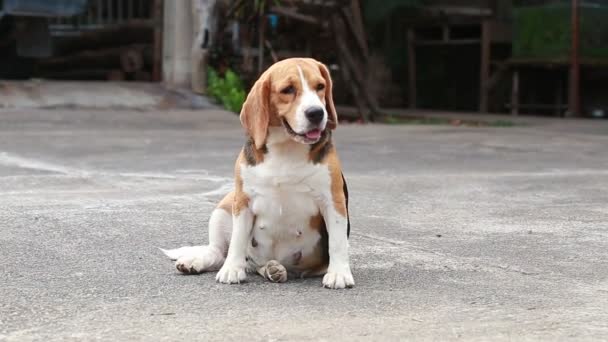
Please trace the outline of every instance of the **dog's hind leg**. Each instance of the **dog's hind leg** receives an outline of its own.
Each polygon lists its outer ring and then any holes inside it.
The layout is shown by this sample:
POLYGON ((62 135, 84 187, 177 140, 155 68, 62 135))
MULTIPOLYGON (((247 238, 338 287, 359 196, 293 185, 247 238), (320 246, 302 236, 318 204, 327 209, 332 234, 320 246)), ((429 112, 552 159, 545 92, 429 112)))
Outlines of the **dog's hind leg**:
POLYGON ((232 217, 231 212, 227 211, 222 205, 223 200, 218 207, 212 213, 209 222, 209 244, 205 246, 189 246, 171 250, 167 250, 161 249, 169 258, 176 261, 175 266, 181 272, 187 274, 196 274, 209 271, 216 271, 220 269, 225 260, 231 235, 232 227, 232 217))
POLYGON ((272 282, 276 282, 281 283, 287 281, 287 271, 285 267, 275 260, 269 260, 264 266, 257 268, 257 272, 262 276, 272 282))

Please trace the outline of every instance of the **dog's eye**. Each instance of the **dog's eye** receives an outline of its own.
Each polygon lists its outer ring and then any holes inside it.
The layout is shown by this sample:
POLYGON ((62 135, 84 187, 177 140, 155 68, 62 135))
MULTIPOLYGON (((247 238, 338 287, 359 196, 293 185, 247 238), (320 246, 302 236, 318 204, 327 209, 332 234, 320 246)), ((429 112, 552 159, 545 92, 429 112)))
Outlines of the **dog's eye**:
POLYGON ((290 85, 282 89, 281 92, 283 94, 293 94, 295 93, 295 89, 294 87, 290 85))
POLYGON ((317 91, 323 91, 321 90, 325 89, 325 85, 321 83, 317 85, 316 88, 317 91))

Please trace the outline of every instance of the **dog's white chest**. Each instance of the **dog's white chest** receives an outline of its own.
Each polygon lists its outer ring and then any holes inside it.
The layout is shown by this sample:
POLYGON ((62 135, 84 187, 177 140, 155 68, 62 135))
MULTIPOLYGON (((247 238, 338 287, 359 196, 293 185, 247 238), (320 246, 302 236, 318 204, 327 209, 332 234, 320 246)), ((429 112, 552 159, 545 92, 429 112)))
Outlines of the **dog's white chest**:
POLYGON ((297 264, 299 259, 311 254, 321 239, 321 235, 318 229, 311 227, 311 219, 319 214, 319 205, 329 188, 330 182, 329 171, 325 165, 314 165, 307 161, 306 154, 307 150, 296 151, 283 157, 270 153, 262 164, 255 166, 244 166, 241 170, 244 191, 250 198, 249 206, 256 218, 252 232, 251 241, 248 248, 248 256, 251 262, 257 265, 263 265, 270 260, 276 260, 288 268, 297 264), (297 158, 299 153, 305 153, 301 158, 297 158))

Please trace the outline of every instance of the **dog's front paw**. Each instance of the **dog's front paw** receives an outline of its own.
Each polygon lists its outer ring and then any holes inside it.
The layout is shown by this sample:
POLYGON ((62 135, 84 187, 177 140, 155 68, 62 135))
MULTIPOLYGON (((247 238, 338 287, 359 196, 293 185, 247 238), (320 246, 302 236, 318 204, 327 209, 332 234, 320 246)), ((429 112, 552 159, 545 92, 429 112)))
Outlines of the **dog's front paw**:
POLYGON ((226 284, 233 284, 240 283, 246 279, 245 267, 243 266, 225 263, 219 271, 216 276, 216 281, 226 284))
POLYGON ((323 279, 323 286, 327 288, 334 289, 340 289, 353 287, 355 284, 352 274, 349 268, 345 270, 339 271, 328 270, 323 279))

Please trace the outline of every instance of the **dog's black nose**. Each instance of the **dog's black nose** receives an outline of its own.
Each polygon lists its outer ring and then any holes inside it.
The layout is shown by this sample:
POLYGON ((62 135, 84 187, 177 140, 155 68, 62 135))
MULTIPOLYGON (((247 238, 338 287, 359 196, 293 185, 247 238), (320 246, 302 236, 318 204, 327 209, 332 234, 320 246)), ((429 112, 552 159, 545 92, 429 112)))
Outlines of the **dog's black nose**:
POLYGON ((305 110, 305 114, 307 118, 311 124, 317 125, 321 123, 324 117, 324 111, 322 107, 312 107, 305 110))

